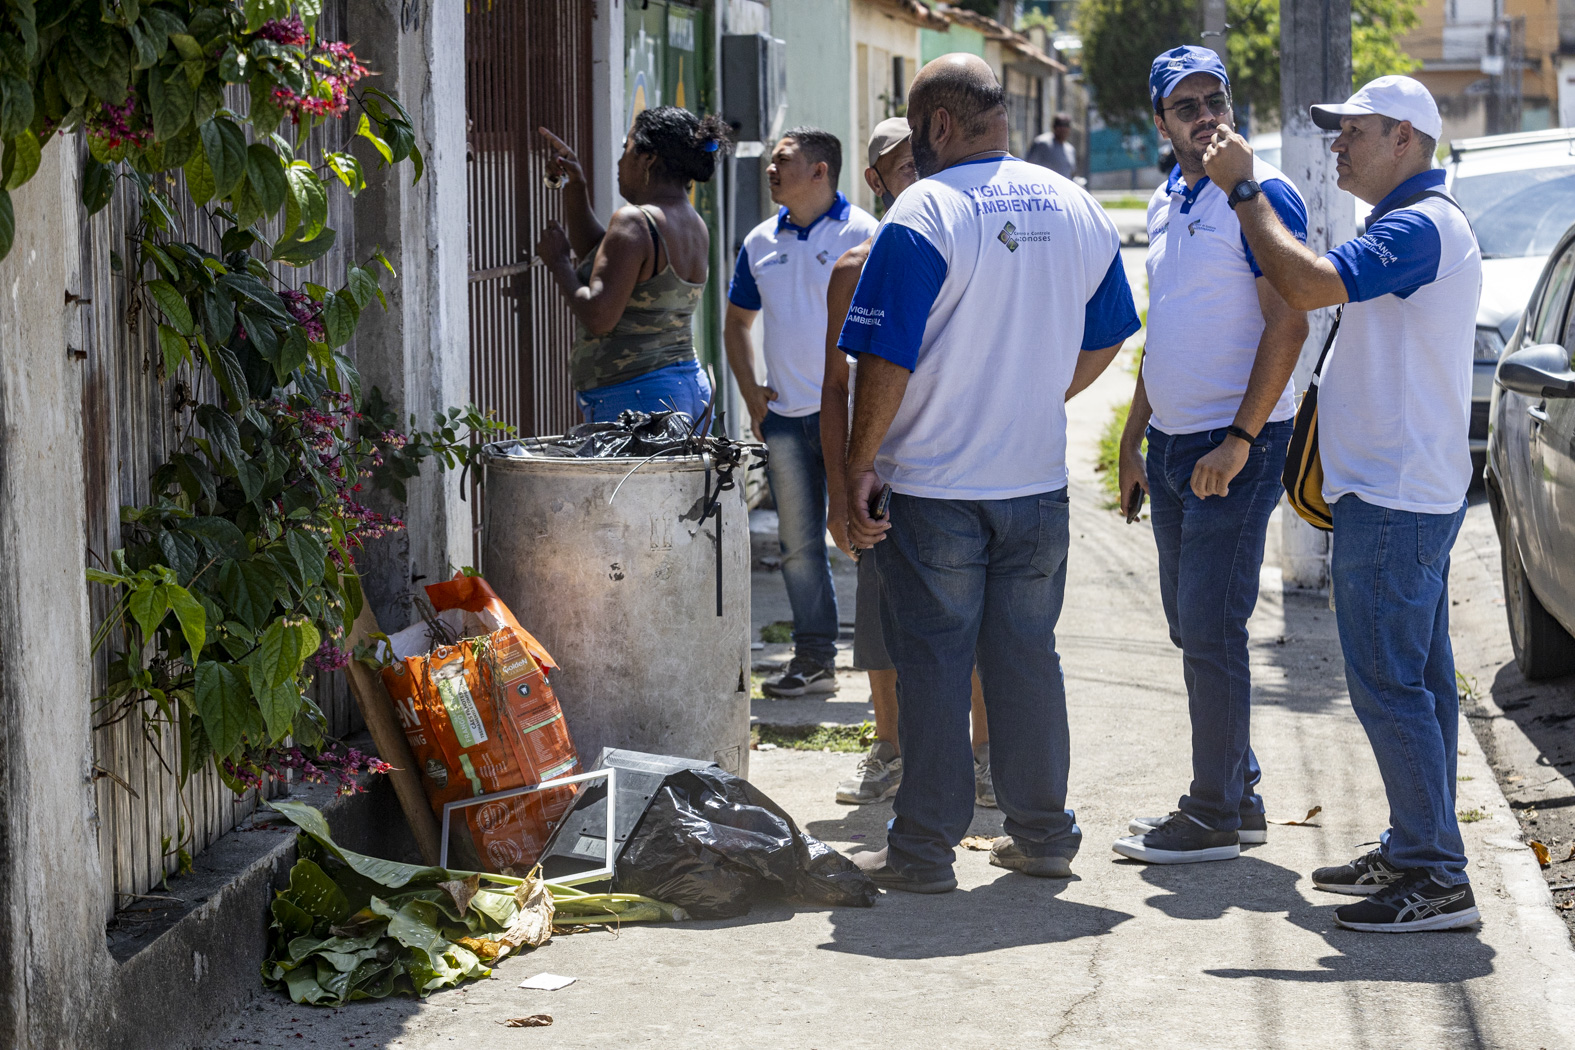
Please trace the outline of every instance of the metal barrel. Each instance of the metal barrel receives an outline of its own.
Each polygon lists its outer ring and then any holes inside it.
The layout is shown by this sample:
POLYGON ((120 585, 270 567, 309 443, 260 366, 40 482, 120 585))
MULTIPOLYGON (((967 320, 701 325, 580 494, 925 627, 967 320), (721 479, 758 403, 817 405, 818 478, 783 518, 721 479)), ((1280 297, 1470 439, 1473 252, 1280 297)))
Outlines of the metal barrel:
POLYGON ((710 457, 566 458, 528 452, 524 443, 504 442, 486 449, 481 569, 492 586, 525 626, 539 638, 562 668, 550 677, 580 756, 596 756, 604 746, 711 761, 743 777, 748 773, 750 702, 750 579, 748 522, 742 484, 717 492, 719 478, 710 457))

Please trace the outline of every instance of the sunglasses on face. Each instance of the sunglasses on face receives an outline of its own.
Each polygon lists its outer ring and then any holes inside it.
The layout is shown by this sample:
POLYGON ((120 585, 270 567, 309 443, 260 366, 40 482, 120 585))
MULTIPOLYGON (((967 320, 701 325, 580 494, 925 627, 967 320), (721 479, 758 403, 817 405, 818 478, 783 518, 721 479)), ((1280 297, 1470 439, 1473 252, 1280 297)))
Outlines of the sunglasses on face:
POLYGON ((1214 116, 1224 116, 1230 109, 1230 98, 1226 92, 1216 92, 1202 99, 1192 98, 1186 99, 1171 107, 1166 107, 1164 111, 1175 113, 1182 122, 1191 123, 1199 118, 1205 105, 1214 116))

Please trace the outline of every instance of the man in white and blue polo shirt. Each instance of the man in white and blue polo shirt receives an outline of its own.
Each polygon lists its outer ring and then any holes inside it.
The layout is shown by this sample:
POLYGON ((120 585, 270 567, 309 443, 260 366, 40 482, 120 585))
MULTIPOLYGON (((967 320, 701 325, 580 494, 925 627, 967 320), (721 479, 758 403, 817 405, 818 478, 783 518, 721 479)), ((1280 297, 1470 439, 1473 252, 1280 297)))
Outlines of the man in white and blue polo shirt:
MULTIPOLYGON (((1136 817, 1113 849, 1126 857, 1150 863, 1182 863, 1236 858, 1242 844, 1266 841, 1266 818, 1257 786, 1262 774, 1250 744, 1251 685, 1247 624, 1256 603, 1268 521, 1282 494, 1281 480, 1295 412, 1291 377, 1309 328, 1304 313, 1292 309, 1263 277, 1225 191, 1206 176, 1202 158, 1217 128, 1232 118, 1228 74, 1215 51, 1185 45, 1160 54, 1151 65, 1150 91, 1156 127, 1173 145, 1177 166, 1149 202, 1149 301, 1146 349, 1120 448, 1119 493, 1127 510, 1148 490, 1159 561, 1161 598, 1173 643, 1182 649, 1191 725, 1192 781, 1170 817, 1136 817)), ((1275 168, 1255 158, 1253 177, 1291 235, 1306 240, 1306 208, 1296 188, 1275 168)))
POLYGON ((918 893, 954 889, 953 850, 974 817, 974 769, 969 741, 970 673, 977 658, 989 728, 995 795, 1008 833, 992 849, 991 863, 1036 876, 1067 877, 1082 835, 1065 803, 1070 749, 1064 687, 1054 633, 1064 596, 1068 531, 1065 400, 1096 378, 1139 324, 1121 262, 1117 229, 1089 194, 1058 174, 1009 156, 1005 95, 987 64, 973 55, 952 54, 927 64, 911 86, 907 116, 920 180, 896 200, 873 244, 838 344, 859 360, 848 461, 849 534, 855 546, 870 549, 881 584, 884 637, 897 672, 904 778, 895 800, 886 849, 854 858, 882 886, 918 893), (875 521, 870 510, 883 481, 893 489, 887 516, 875 521))
POLYGON ((1474 327, 1481 282, 1481 256, 1466 217, 1443 191, 1444 173, 1431 165, 1443 122, 1426 87, 1406 76, 1385 76, 1368 83, 1343 104, 1312 106, 1313 121, 1340 134, 1333 142, 1339 187, 1374 205, 1365 234, 1318 257, 1287 233, 1255 182, 1252 152, 1241 138, 1222 128, 1204 158, 1208 175, 1240 201, 1236 212, 1263 273, 1291 305, 1304 310, 1345 303, 1338 336, 1320 378, 1318 444, 1333 523, 1332 585, 1351 701, 1369 736, 1386 788, 1392 823, 1378 848, 1348 864, 1314 871, 1315 887, 1367 898, 1335 910, 1335 922, 1351 929, 1396 932, 1455 928, 1478 921, 1455 811, 1458 699, 1448 629, 1448 556, 1463 519, 1470 469, 1468 433, 1474 327))
POLYGON ((793 617, 794 657, 785 670, 762 684, 765 695, 782 698, 836 692, 834 662, 840 625, 826 538, 827 491, 820 437, 821 386, 824 373, 827 294, 833 268, 843 253, 872 236, 878 224, 872 215, 850 204, 836 188, 843 156, 839 139, 824 130, 802 127, 790 129, 774 147, 767 177, 779 214, 761 223, 744 238, 729 291, 724 338, 729 363, 758 435, 768 446, 767 476, 778 515, 783 573, 793 617), (766 379, 763 385, 756 377, 750 329, 762 310, 766 379))

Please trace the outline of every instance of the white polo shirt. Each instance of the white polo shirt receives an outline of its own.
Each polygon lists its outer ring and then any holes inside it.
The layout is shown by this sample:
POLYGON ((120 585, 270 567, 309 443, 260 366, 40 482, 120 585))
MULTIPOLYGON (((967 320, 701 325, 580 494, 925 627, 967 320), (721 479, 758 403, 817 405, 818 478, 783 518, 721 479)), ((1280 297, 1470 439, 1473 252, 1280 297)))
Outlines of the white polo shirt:
POLYGON ((1009 156, 964 162, 914 184, 899 196, 875 239, 838 342, 849 353, 878 355, 913 371, 901 404, 876 460, 877 473, 899 493, 935 499, 993 500, 1054 491, 1067 485, 1065 396, 1080 352, 1118 344, 1141 327, 1119 255, 1120 235, 1100 205, 1082 188, 1049 170, 1009 156))
POLYGON ((871 214, 854 206, 838 191, 831 208, 804 228, 792 224, 785 206, 776 217, 762 222, 744 238, 729 291, 729 302, 747 310, 763 310, 763 349, 767 372, 765 383, 779 395, 769 406, 771 411, 784 417, 802 417, 819 412, 824 371, 828 289, 832 270, 842 253, 870 238, 879 224, 871 214))
MULTIPOLYGON (((1151 199, 1148 211, 1149 250, 1146 262, 1150 297, 1143 367, 1145 389, 1153 411, 1150 425, 1167 434, 1191 434, 1232 426, 1244 396, 1265 325, 1255 281, 1262 276, 1224 191, 1205 176, 1189 190, 1178 166, 1151 199)), ((1255 157, 1253 176, 1289 231, 1301 241, 1306 241, 1307 212, 1300 194, 1278 169, 1255 157)), ((1288 380, 1268 419, 1282 422, 1295 416, 1293 384, 1288 380)))
POLYGON ((1443 190, 1445 173, 1437 168, 1410 178, 1383 199, 1370 215, 1365 234, 1327 253, 1344 282, 1350 300, 1319 384, 1319 448, 1324 476, 1323 495, 1331 505, 1349 493, 1369 504, 1412 513, 1452 514, 1462 506, 1472 476, 1468 437, 1476 313, 1481 289, 1481 257, 1474 234, 1459 207, 1433 196, 1403 208, 1397 206, 1423 189, 1443 190))

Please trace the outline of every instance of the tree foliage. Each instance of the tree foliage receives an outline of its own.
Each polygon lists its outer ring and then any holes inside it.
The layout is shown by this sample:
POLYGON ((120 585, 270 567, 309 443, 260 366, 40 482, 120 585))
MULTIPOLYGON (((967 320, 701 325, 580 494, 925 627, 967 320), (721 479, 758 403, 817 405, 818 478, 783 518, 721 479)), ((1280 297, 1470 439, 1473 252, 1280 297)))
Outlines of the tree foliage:
MULTIPOLYGON (((1085 79, 1094 88, 1097 105, 1107 122, 1123 125, 1145 121, 1152 111, 1147 92, 1147 76, 1154 56, 1182 44, 1201 42, 1198 6, 1193 0, 1084 0, 1080 14, 1085 79)), ((1280 0, 1228 0, 1228 67, 1236 104, 1248 103, 1259 120, 1277 115, 1280 107, 1280 0)), ((1410 72, 1420 65, 1400 47, 1399 39, 1417 25, 1420 0, 1352 0, 1353 89, 1381 75, 1410 72)))

